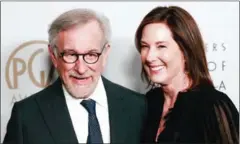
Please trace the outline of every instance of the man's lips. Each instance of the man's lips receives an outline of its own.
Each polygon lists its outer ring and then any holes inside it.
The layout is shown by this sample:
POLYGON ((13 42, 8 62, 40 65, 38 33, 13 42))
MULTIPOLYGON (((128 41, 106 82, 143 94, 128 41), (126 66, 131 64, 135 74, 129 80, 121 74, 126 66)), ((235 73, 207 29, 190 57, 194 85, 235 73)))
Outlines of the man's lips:
POLYGON ((77 84, 87 84, 91 82, 91 77, 90 76, 88 77, 82 77, 71 75, 70 74, 70 78, 77 84))

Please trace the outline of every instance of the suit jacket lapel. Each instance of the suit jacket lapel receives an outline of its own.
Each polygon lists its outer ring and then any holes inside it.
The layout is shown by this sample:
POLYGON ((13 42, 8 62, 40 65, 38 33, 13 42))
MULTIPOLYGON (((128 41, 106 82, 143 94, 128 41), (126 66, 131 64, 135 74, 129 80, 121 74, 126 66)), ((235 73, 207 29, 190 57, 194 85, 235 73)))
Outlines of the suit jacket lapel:
MULTIPOLYGON (((69 143, 74 144, 78 143, 77 139, 72 123, 68 109, 66 103, 62 88, 61 81, 59 78, 54 84, 47 88, 46 93, 44 97, 38 97, 36 100, 39 106, 42 113, 44 119, 55 142, 56 143, 69 143)), ((109 113, 110 129, 110 133, 111 143, 120 143, 125 141, 126 135, 126 130, 128 127, 128 119, 126 111, 124 105, 124 100, 122 96, 120 91, 109 81, 103 77, 102 77, 107 96, 109 113)))
POLYGON ((109 81, 103 77, 102 76, 103 81, 107 96, 108 102, 109 115, 110 127, 110 138, 111 143, 120 143, 125 141, 126 134, 127 124, 128 119, 123 102, 123 98, 121 95, 121 91, 120 91, 109 81))
POLYGON ((38 103, 44 119, 46 123, 55 142, 56 143, 78 143, 77 139, 72 123, 68 109, 66 103, 62 88, 61 81, 59 78, 54 84, 47 88, 46 93, 44 97, 38 97, 37 102, 38 103))

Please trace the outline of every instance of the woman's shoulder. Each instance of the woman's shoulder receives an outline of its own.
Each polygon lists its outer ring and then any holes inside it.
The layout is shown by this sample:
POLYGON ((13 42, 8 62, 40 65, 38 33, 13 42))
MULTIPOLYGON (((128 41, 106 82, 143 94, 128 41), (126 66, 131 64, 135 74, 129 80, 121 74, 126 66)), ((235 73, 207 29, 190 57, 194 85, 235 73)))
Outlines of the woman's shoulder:
POLYGON ((225 93, 214 88, 206 88, 204 89, 200 89, 200 93, 201 93, 200 95, 204 101, 204 102, 209 103, 207 102, 214 104, 219 102, 220 101, 228 102, 232 102, 228 95, 225 93))
POLYGON ((205 131, 208 141, 212 142, 216 142, 216 140, 219 140, 218 144, 219 143, 238 143, 238 137, 239 133, 238 129, 239 125, 239 113, 236 107, 232 101, 227 94, 218 90, 214 88, 210 89, 205 89, 201 90, 205 101, 208 104, 201 108, 205 110, 203 114, 204 115, 203 120, 205 131))
POLYGON ((227 111, 227 109, 231 111, 237 112, 236 106, 235 106, 233 102, 227 94, 218 90, 214 88, 209 88, 205 89, 201 89, 200 92, 199 96, 198 96, 200 101, 201 98, 202 104, 204 104, 205 110, 209 111, 213 110, 215 111, 217 109, 227 111))

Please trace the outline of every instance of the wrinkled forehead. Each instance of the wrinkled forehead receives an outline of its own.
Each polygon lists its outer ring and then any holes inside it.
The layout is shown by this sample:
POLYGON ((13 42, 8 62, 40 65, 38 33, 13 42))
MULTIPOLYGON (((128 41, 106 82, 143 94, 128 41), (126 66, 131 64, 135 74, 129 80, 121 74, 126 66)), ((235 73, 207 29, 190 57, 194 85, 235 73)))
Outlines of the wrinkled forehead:
POLYGON ((101 50, 104 43, 104 35, 102 30, 100 27, 99 23, 96 21, 91 21, 87 23, 86 24, 74 26, 66 30, 59 32, 57 38, 57 43, 56 43, 59 50, 73 50, 77 52, 85 52, 91 50, 101 50))

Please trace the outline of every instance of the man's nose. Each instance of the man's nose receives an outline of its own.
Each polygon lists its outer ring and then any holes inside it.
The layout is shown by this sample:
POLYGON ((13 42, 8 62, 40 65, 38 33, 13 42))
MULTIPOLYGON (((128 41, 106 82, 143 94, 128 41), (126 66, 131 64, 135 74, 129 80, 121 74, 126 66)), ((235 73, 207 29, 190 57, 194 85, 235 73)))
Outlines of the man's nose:
POLYGON ((75 66, 75 70, 79 72, 79 74, 83 74, 87 71, 87 67, 88 68, 86 63, 83 59, 81 55, 77 61, 76 60, 75 66))

